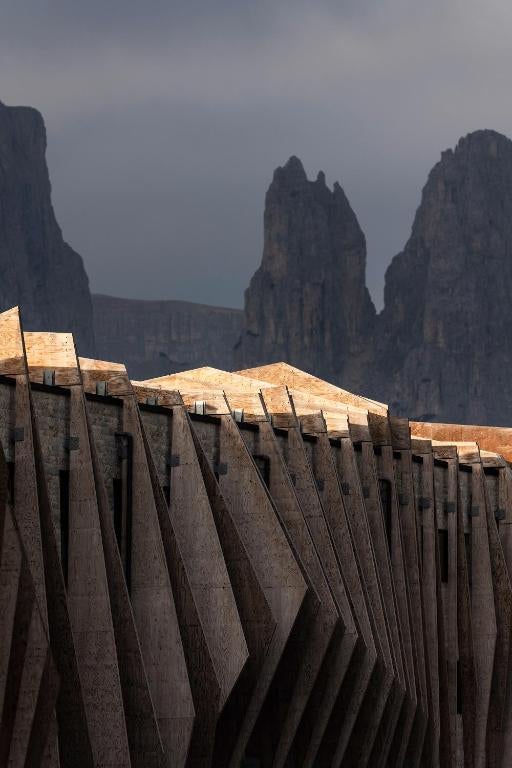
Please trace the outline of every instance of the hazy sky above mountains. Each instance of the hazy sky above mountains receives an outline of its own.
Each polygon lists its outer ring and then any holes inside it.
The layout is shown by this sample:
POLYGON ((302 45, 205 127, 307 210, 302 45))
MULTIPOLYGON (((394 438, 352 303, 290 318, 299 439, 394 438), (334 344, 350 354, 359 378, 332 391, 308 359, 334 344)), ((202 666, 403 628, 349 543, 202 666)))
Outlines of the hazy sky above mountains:
POLYGON ((274 169, 296 153, 312 178, 322 168, 330 185, 339 179, 368 239, 368 286, 380 306, 384 268, 405 243, 427 174, 445 147, 453 146, 461 135, 478 128, 493 128, 511 136, 512 5, 504 0, 309 0, 188 0, 181 2, 158 0, 89 0, 84 4, 63 0, 0 2, 0 99, 9 105, 26 104, 40 108, 47 126, 49 162, 55 209, 66 239, 84 258, 94 291, 134 297, 184 299, 241 307, 245 287, 261 259, 263 200, 274 169))

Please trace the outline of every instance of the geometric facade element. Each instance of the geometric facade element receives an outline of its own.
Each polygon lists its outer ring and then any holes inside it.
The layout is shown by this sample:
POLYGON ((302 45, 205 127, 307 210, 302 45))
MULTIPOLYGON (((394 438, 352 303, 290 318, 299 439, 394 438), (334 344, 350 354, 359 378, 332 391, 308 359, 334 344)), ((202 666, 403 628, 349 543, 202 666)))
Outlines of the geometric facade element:
POLYGON ((140 382, 130 381, 122 364, 77 358, 70 334, 23 333, 16 308, 0 316, 0 766, 216 767, 261 766, 508 766, 512 764, 512 533, 512 430, 411 422, 391 416, 386 406, 352 394, 282 363, 234 373, 205 368, 140 382))

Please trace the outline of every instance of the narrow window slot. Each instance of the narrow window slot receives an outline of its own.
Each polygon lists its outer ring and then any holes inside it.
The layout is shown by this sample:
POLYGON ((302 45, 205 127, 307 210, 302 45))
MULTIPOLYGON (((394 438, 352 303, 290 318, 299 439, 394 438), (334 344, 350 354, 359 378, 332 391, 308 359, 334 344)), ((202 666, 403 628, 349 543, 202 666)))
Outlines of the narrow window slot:
POLYGON ((379 489, 383 514, 386 536, 389 551, 391 554, 392 532, 392 492, 391 483, 389 480, 379 479, 379 489))
POLYGON ((460 659, 458 659, 457 662, 456 677, 457 675, 456 686, 457 710, 457 714, 462 715, 462 683, 461 670, 460 659))
POLYGON ((448 548, 448 531, 444 529, 440 529, 438 532, 439 554, 440 560, 440 573, 442 582, 447 583, 448 581, 448 559, 449 555, 448 548))
POLYGON ((118 478, 113 478, 112 482, 113 484, 113 520, 115 533, 120 553, 122 550, 123 528, 123 489, 122 480, 118 478))
POLYGON ((14 505, 15 497, 15 462, 9 461, 7 464, 7 470, 8 474, 7 483, 8 483, 7 488, 8 495, 6 500, 12 505, 14 505))
POLYGON ((465 533, 464 536, 465 549, 468 578, 469 586, 472 587, 472 540, 471 533, 465 533))
POLYGON ((67 589, 68 583, 69 547, 69 494, 70 482, 68 470, 60 470, 59 475, 60 516, 61 552, 61 561, 65 584, 67 589))
POLYGON ((254 461, 263 480, 267 488, 269 487, 270 475, 270 461, 268 456, 259 454, 254 454, 253 457, 254 461))

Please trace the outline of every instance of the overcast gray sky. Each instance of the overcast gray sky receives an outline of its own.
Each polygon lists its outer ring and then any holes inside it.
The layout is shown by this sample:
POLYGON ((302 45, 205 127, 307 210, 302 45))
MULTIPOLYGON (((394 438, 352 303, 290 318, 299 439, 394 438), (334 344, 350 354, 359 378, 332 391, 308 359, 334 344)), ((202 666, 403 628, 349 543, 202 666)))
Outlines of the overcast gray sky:
POLYGON ((471 130, 490 127, 512 136, 512 5, 504 0, 255 0, 144 0, 30 0, 0 0, 0 99, 9 105, 29 104, 41 110, 46 121, 54 206, 66 240, 83 255, 93 290, 130 297, 176 298, 241 307, 245 287, 261 259, 263 200, 274 169, 296 153, 311 176, 324 169, 329 183, 340 180, 368 239, 368 286, 380 306, 385 267, 406 242, 427 173, 442 151, 471 130))

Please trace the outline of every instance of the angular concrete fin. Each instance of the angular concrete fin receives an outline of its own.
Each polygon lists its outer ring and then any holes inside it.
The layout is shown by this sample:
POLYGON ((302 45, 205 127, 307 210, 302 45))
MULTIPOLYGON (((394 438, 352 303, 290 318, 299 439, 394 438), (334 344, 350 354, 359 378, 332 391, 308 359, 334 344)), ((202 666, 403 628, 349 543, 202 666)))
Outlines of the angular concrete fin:
MULTIPOLYGON (((394 468, 396 488, 398 499, 403 548, 404 564, 407 576, 409 607, 417 699, 419 705, 406 754, 406 764, 416 765, 420 759, 423 745, 428 714, 428 701, 423 622, 423 608, 422 601, 418 536, 414 498, 414 483, 410 450, 402 450, 394 459, 394 468)), ((454 536, 454 544, 456 547, 456 530, 454 536)), ((452 517, 456 523, 456 514, 452 517)), ((455 477, 455 493, 456 491, 456 475, 455 477)))
POLYGON ((30 600, 35 600, 35 605, 31 605, 31 617, 23 668, 18 697, 18 711, 13 738, 13 750, 9 759, 12 766, 22 764, 24 760, 40 690, 47 665, 49 649, 47 608, 42 545, 39 518, 37 486, 32 435, 29 385, 27 375, 23 373, 15 376, 14 408, 15 438, 11 451, 14 455, 13 496, 16 502, 12 510, 21 548, 34 592, 30 600))
POLYGON ((193 701, 170 581, 141 430, 137 404, 132 394, 123 400, 123 432, 130 436, 131 456, 129 471, 132 477, 130 570, 129 583, 130 595, 151 692, 168 765, 178 768, 186 763, 195 715, 193 701))
POLYGON ((489 712, 497 632, 497 628, 487 522, 486 503, 483 481, 483 470, 480 464, 473 464, 472 469, 472 494, 471 498, 472 508, 471 524, 472 534, 472 590, 473 642, 476 675, 478 682, 475 719, 475 766, 487 766, 487 724, 489 712))
POLYGON ((293 390, 303 390, 321 397, 327 400, 331 399, 346 404, 364 408, 379 414, 387 415, 388 408, 385 404, 351 393, 284 362, 278 362, 269 365, 238 371, 238 375, 259 379, 274 385, 286 386, 293 390))
POLYGON ((76 353, 72 333, 24 332, 23 336, 25 347, 30 380, 37 383, 49 383, 51 378, 51 384, 58 386, 70 386, 80 384, 80 379, 76 363, 76 353))
POLYGON ((224 706, 248 658, 248 651, 211 509, 196 454, 188 417, 184 408, 177 407, 173 409, 172 428, 172 455, 179 457, 179 463, 170 469, 170 512, 180 548, 188 568, 192 589, 219 682, 221 686, 220 709, 224 706))
POLYGON ((329 706, 321 696, 327 684, 326 678, 332 677, 335 683, 342 676, 340 668, 336 670, 337 674, 320 674, 324 663, 333 671, 343 637, 343 626, 338 613, 313 542, 273 430, 269 421, 260 422, 257 432, 241 430, 249 451, 267 466, 265 480, 282 527, 309 588, 302 613, 303 627, 296 626, 294 631, 295 645, 288 648, 289 664, 286 671, 286 679, 278 683, 282 691, 288 689, 287 697, 289 704, 282 724, 274 761, 275 765, 282 765, 288 758, 301 764, 313 725, 319 718, 328 717, 329 706), (296 660, 292 659, 291 653, 296 654, 296 660), (292 661, 295 666, 292 672, 292 661))
POLYGON ((507 697, 507 683, 510 673, 510 654, 512 634, 512 591, 510 579, 507 571, 504 553, 500 542, 499 533, 493 507, 491 505, 487 488, 485 488, 485 503, 487 518, 489 548, 493 581, 497 634, 489 712, 487 726, 487 761, 492 765, 506 764, 509 756, 506 751, 506 743, 502 735, 508 731, 507 727, 503 728, 504 723, 509 723, 512 712, 510 697, 507 697))
POLYGON ((26 364, 19 311, 17 307, 0 314, 0 375, 13 376, 24 374, 26 371, 26 364))
POLYGON ((86 413, 89 435, 89 442, 96 489, 103 547, 117 651, 131 761, 133 768, 161 768, 165 765, 163 747, 143 659, 120 554, 117 542, 98 453, 86 408, 86 413))
POLYGON ((227 765, 254 686, 268 650, 277 625, 276 621, 273 617, 262 587, 258 581, 250 556, 244 544, 235 522, 221 493, 216 479, 197 436, 192 427, 192 436, 199 464, 215 523, 227 569, 247 642, 249 653, 249 657, 243 672, 236 685, 221 714, 217 727, 213 765, 217 768, 223 768, 227 765))
MULTIPOLYGON (((302 438, 297 427, 288 429, 287 440, 280 443, 289 474, 294 480, 294 489, 308 527, 316 556, 323 567, 322 579, 313 578, 313 585, 323 601, 315 622, 324 626, 324 638, 331 633, 329 654, 325 661, 326 668, 314 693, 316 704, 314 708, 315 719, 325 731, 336 701, 341 691, 357 641, 357 634, 352 613, 315 482, 302 438), (336 618, 332 624, 333 613, 336 618)), ((293 734, 298 733, 293 754, 303 757, 308 746, 302 724, 299 731, 297 718, 293 728, 293 734)), ((314 646, 325 653, 327 649, 319 638, 314 638, 314 646)), ((281 737, 280 744, 285 745, 286 731, 281 737)), ((309 706, 307 711, 311 717, 313 707, 309 706)), ((283 755, 281 746, 277 753, 278 757, 283 755)), ((309 659, 309 665, 315 669, 315 664, 309 659)), ((310 734, 314 727, 310 722, 310 734)), ((313 638, 315 634, 313 627, 311 634, 313 638)), ((317 656, 316 663, 322 662, 317 656)), ((310 653, 314 650, 307 647, 310 653)), ((317 674, 320 667, 316 666, 317 674)))
POLYGON ((376 661, 376 651, 370 622, 351 541, 349 528, 330 447, 329 440, 325 434, 318 434, 312 448, 311 464, 324 514, 343 579, 360 638, 358 647, 355 651, 342 690, 335 703, 328 729, 318 721, 315 725, 311 746, 308 751, 309 766, 315 755, 314 746, 318 750, 324 739, 320 761, 324 761, 329 753, 329 745, 334 758, 338 763, 342 760, 353 730, 358 713, 372 676, 376 661))
POLYGON ((468 548, 466 544, 465 519, 465 510, 466 502, 463 483, 467 481, 467 474, 458 471, 457 537, 457 597, 458 647, 458 673, 460 677, 459 686, 462 713, 464 758, 468 765, 474 765, 476 700, 477 696, 477 684, 473 646, 472 627, 471 592, 470 586, 471 574, 468 565, 468 548))
POLYGON ((419 478, 415 488, 417 509, 421 514, 422 545, 421 550, 423 599, 426 655, 428 662, 429 710, 429 734, 425 742, 426 755, 438 755, 440 738, 440 700, 438 615, 437 608, 437 587, 438 573, 436 555, 438 545, 434 498, 433 458, 432 453, 425 453, 418 468, 419 478))
POLYGON ((265 589, 265 595, 277 624, 272 644, 252 697, 244 722, 239 731, 237 743, 229 764, 238 766, 254 728, 264 700, 307 593, 307 587, 292 551, 280 526, 274 507, 239 433, 237 425, 230 416, 221 417, 221 427, 219 439, 219 461, 228 467, 226 473, 219 476, 220 490, 228 505, 251 558, 259 582, 265 589), (243 492, 249 486, 252 493, 243 492))
POLYGON ((35 591, 26 557, 23 556, 18 592, 10 660, 10 672, 7 689, 11 701, 10 705, 16 714, 12 726, 11 740, 8 763, 13 768, 35 763, 29 762, 41 756, 50 736, 50 724, 54 716, 57 688, 57 678, 50 654, 49 640, 35 597, 35 591))
POLYGON ((94 763, 83 699, 83 695, 74 642, 72 634, 63 575, 46 484, 42 454, 36 421, 32 411, 32 426, 41 528, 44 561, 50 643, 53 651, 54 661, 60 680, 60 684, 56 707, 59 733, 59 749, 62 765, 73 764, 80 768, 92 768, 94 763))
POLYGON ((178 542, 179 538, 176 532, 158 475, 147 435, 142 420, 140 426, 146 451, 146 455, 165 553, 187 665, 187 669, 194 702, 195 718, 187 759, 187 766, 211 764, 215 738, 215 731, 220 705, 221 688, 214 666, 201 615, 197 605, 190 578, 190 569, 185 561, 178 542))
MULTIPOLYGON (((401 704, 401 698, 397 701, 393 659, 380 582, 359 473, 353 444, 350 438, 341 438, 332 445, 334 462, 346 512, 351 536, 363 587, 368 614, 371 622, 373 636, 380 662, 374 673, 375 678, 361 706, 350 741, 343 758, 343 764, 349 765, 360 760, 362 764, 369 761, 371 751, 377 740, 385 745, 394 731, 396 714, 401 704)), ((339 764, 340 756, 336 756, 335 765, 339 764)))
POLYGON ((396 655, 401 657, 406 694, 393 740, 391 744, 388 759, 393 764, 402 765, 407 751, 418 704, 414 664, 414 658, 409 609, 409 585, 405 567, 402 523, 398 505, 398 494, 393 461, 393 448, 389 444, 376 453, 372 451, 368 463, 375 462, 378 484, 376 490, 380 496, 380 515, 374 517, 374 524, 380 517, 380 525, 375 525, 374 549, 377 555, 379 538, 382 554, 377 560, 381 565, 381 584, 388 582, 388 594, 393 607, 387 610, 390 625, 393 625, 393 617, 400 633, 394 643, 398 643, 396 655))
POLYGON ((72 386, 70 392, 69 509, 67 571, 67 596, 71 626, 75 640, 85 705, 95 762, 114 768, 130 767, 130 759, 109 594, 103 550, 93 469, 90 450, 82 386, 72 386))
POLYGON ((30 393, 29 382, 25 374, 16 377, 15 394, 15 421, 16 439, 14 443, 14 488, 16 525, 29 562, 39 608, 46 631, 48 630, 43 554, 38 509, 38 495, 31 422, 30 393))
MULTIPOLYGON (((7 765, 10 760, 16 765, 23 764, 23 736, 27 739, 30 732, 31 710, 26 714, 20 710, 20 706, 26 705, 23 694, 23 677, 26 661, 26 653, 30 640, 32 618, 35 606, 35 594, 27 562, 24 556, 10 509, 7 509, 5 517, 6 527, 0 572, 2 578, 0 596, 3 617, 2 638, 1 696, 2 710, 1 721, 2 725, 0 743, 0 765, 7 765)), ((31 657, 27 663, 32 667, 31 657)))

